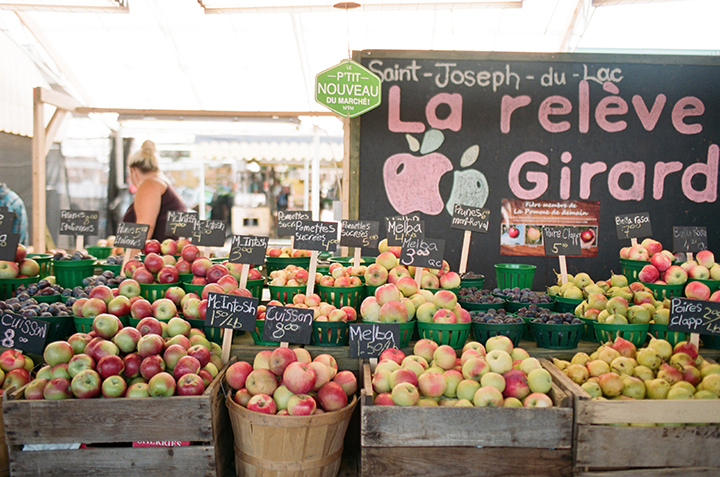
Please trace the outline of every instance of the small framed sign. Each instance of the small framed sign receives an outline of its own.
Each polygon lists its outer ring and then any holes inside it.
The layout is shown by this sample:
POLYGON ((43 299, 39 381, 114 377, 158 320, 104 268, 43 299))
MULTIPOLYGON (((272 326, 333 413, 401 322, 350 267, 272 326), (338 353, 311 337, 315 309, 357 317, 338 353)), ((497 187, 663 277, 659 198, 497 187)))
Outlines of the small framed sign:
POLYGON ((0 319, 0 346, 5 348, 18 349, 24 352, 42 355, 49 327, 49 323, 41 320, 23 316, 7 311, 2 311, 0 319))
POLYGON ((205 326, 209 326, 237 330, 251 331, 255 329, 255 322, 257 314, 257 308, 259 301, 257 298, 253 298, 227 294, 208 292, 205 326))
POLYGON ((347 220, 342 220, 341 225, 340 245, 348 247, 365 247, 376 248, 379 240, 379 222, 375 221, 347 220))
POLYGON ((362 324, 349 324, 349 357, 363 359, 378 358, 383 351, 390 348, 400 348, 400 333, 399 324, 395 323, 362 323, 362 324))
POLYGON ((267 307, 262 337, 264 341, 270 341, 294 343, 299 344, 309 344, 311 340, 314 310, 306 309, 271 305, 267 307))
POLYGON ((17 253, 17 249, 20 237, 20 234, 8 233, 0 233, 0 260, 7 261, 14 261, 17 253))
POLYGON ((299 249, 322 251, 328 251, 335 250, 339 242, 338 235, 338 223, 334 222, 326 222, 307 220, 302 220, 296 226, 294 237, 294 248, 299 249))
POLYGON ((437 269, 441 269, 443 265, 445 242, 446 241, 442 239, 420 238, 412 238, 404 240, 400 256, 400 264, 407 266, 412 266, 437 269))
POLYGON ((545 253, 546 256, 580 256, 582 253, 580 241, 580 232, 578 227, 570 226, 543 226, 543 238, 545 253))
POLYGON ((228 261, 232 263, 238 263, 254 265, 260 265, 264 263, 266 251, 268 246, 269 237, 265 237, 238 235, 233 235, 231 243, 231 248, 229 254, 228 261))
POLYGON ((0 234, 11 233, 13 226, 15 218, 14 212, 10 212, 7 207, 0 207, 0 234))
POLYGON ((194 212, 188 212, 168 211, 165 232, 168 235, 179 237, 191 237, 198 221, 198 215, 194 212))
POLYGON ((98 234, 99 212, 95 211, 69 210, 61 210, 59 235, 86 236, 93 236, 98 234))
POLYGON ((707 232, 706 227, 700 226, 673 226, 673 252, 686 252, 695 253, 708 249, 707 236, 707 232))
POLYGON ((453 214, 451 224, 451 228, 464 230, 468 230, 474 232, 487 233, 489 229, 490 210, 488 209, 480 208, 458 204, 455 204, 453 208, 453 214))
POLYGON ((720 336, 720 302, 702 301, 676 297, 671 298, 671 306, 668 329, 674 331, 713 335, 720 336))
POLYGON ((226 225, 224 221, 218 220, 198 220, 193 231, 191 243, 198 246, 221 247, 225 244, 225 235, 226 225))
POLYGON ((134 249, 143 249, 147 238, 147 234, 149 230, 149 225, 143 224, 121 222, 118 227, 114 244, 115 247, 129 248, 134 249))
POLYGON ((616 233, 619 240, 648 237, 652 236, 652 228, 649 213, 645 212, 628 214, 615 216, 616 233))
POLYGON ((293 236, 297 225, 301 221, 307 221, 312 220, 312 211, 278 211, 278 221, 277 234, 279 237, 288 236, 293 236))
POLYGON ((419 214, 408 214, 410 215, 389 217, 385 217, 386 235, 388 242, 388 246, 402 246, 405 238, 415 238, 424 237, 425 231, 424 221, 421 220, 419 214))

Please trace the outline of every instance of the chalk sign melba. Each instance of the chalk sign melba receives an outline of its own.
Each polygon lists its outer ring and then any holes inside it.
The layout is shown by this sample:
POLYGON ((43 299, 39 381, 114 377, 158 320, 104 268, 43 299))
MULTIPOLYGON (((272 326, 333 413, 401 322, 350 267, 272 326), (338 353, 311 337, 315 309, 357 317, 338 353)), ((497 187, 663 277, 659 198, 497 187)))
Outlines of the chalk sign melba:
POLYGON ((42 355, 49 327, 49 323, 41 320, 23 316, 7 311, 3 311, 0 320, 0 346, 6 348, 22 350, 24 352, 42 355))
POLYGON ((400 325, 396 323, 362 323, 362 324, 349 324, 349 357, 363 359, 378 358, 383 351, 390 348, 400 348, 400 325))
POLYGON ((208 293, 205 325, 209 326, 229 329, 251 331, 255 329, 255 322, 259 300, 254 298, 212 292, 208 293))
POLYGON ((490 210, 482 208, 467 206, 459 204, 454 204, 452 219, 450 226, 455 229, 468 230, 474 232, 487 233, 489 229, 490 210))
POLYGON ((270 305, 266 310, 265 321, 263 325, 262 341, 269 341, 284 342, 300 344, 309 344, 312 336, 312 327, 314 312, 313 310, 299 308, 270 305))
POLYGON ((400 256, 400 262, 402 265, 438 269, 443 268, 443 261, 445 245, 445 240, 429 238, 418 238, 406 239, 403 244, 400 256))
POLYGON ((198 213, 192 212, 168 211, 165 234, 178 237, 191 237, 198 221, 198 213))
POLYGON ((385 217, 386 235, 388 246, 402 246, 403 242, 405 238, 411 238, 424 237, 425 231, 425 223, 420 218, 419 214, 412 214, 401 216, 385 217))
POLYGON ((70 210, 61 210, 60 217, 60 222, 59 235, 92 236, 98 234, 99 211, 70 210))
POLYGON ((331 251, 335 250, 339 242, 338 235, 338 223, 334 222, 326 222, 307 220, 302 220, 296 226, 294 236, 294 248, 299 249, 322 251, 331 251))
POLYGON ((617 236, 619 240, 625 240, 635 238, 652 237, 652 227, 649 214, 648 212, 637 213, 620 215, 615 216, 615 223, 617 236))
POLYGON ((221 247, 225 244, 225 237, 226 225, 224 221, 218 220, 199 220, 195 225, 191 240, 193 244, 198 246, 221 247))
POLYGON ((7 233, 11 233, 15 218, 14 212, 10 212, 7 207, 0 207, 0 234, 7 233))
POLYGON ((231 242, 231 246, 228 258, 228 262, 256 265, 264 264, 266 251, 268 246, 269 237, 265 237, 244 235, 233 235, 231 242))
POLYGON ((673 297, 671 300, 671 306, 668 329, 674 331, 713 335, 720 336, 720 303, 673 297))
POLYGON ((545 256, 578 256, 582 254, 580 239, 580 232, 577 227, 569 226, 544 226, 542 228, 545 256))
POLYGON ((115 247, 129 248, 134 249, 143 249, 144 247, 149 229, 149 225, 143 224, 121 222, 118 227, 114 244, 115 247))
POLYGON ((278 210, 278 216, 277 235, 280 237, 289 236, 293 236, 297 225, 301 221, 305 221, 312 220, 312 211, 282 211, 278 210))
POLYGON ((376 248, 379 240, 379 221, 342 220, 340 231, 340 245, 347 247, 361 247, 376 248))
POLYGON ((673 252, 688 252, 695 253, 708 249, 707 231, 706 227, 698 226, 673 226, 673 252))
POLYGON ((11 233, 0 233, 0 260, 5 261, 14 261, 16 256, 18 244, 19 244, 20 235, 11 233))

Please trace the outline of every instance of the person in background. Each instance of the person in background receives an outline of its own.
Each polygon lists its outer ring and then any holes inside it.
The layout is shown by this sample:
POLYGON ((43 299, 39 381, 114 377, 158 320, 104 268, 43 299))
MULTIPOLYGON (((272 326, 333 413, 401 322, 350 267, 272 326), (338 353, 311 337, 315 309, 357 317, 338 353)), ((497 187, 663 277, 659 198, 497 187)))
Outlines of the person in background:
POLYGON ((166 235, 165 231, 168 211, 188 211, 185 203, 169 182, 168 178, 160 171, 155 144, 147 139, 142 145, 140 150, 133 154, 129 160, 130 175, 131 181, 136 189, 134 200, 125 213, 123 221, 149 225, 148 239, 154 238, 161 242, 168 238, 178 238, 166 235))
POLYGON ((6 207, 9 211, 14 213, 15 217, 12 229, 12 232, 20 235, 19 242, 20 244, 27 245, 27 238, 28 219, 24 203, 21 198, 4 183, 0 183, 0 207, 6 207))

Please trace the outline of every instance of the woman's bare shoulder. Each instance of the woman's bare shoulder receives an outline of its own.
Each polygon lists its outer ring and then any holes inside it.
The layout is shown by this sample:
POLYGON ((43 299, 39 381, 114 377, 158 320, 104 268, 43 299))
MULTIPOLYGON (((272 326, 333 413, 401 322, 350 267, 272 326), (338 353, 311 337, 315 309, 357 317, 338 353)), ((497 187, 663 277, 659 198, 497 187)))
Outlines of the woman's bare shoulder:
POLYGON ((142 191, 146 193, 155 193, 161 195, 164 193, 168 186, 166 182, 161 179, 152 177, 146 179, 140 184, 138 188, 138 192, 142 191))

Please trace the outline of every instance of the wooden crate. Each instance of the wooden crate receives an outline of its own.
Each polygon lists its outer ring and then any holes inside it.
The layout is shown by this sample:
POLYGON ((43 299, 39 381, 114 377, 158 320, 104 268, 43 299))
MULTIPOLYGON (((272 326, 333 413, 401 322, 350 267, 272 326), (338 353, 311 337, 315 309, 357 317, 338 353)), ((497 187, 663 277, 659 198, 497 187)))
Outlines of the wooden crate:
POLYGON ((56 401, 29 401, 23 399, 23 389, 4 396, 3 409, 5 435, 9 450, 9 464, 11 476, 56 476, 83 475, 129 477, 134 476, 194 476, 223 477, 234 475, 233 458, 233 436, 225 403, 222 382, 227 365, 201 396, 175 396, 166 398, 75 399, 56 401), (67 444, 71 443, 100 444, 99 446, 70 450, 49 450, 23 451, 23 445, 38 444, 67 444), (132 441, 191 441, 189 446, 167 447, 132 447, 132 441))
MULTIPOLYGON (((557 407, 542 409, 512 408, 465 408, 376 406, 372 404, 372 391, 369 365, 363 367, 363 383, 361 417, 361 475, 366 476, 386 475, 401 476, 453 476, 462 475, 485 476, 567 476, 572 474, 572 440, 573 412, 570 397, 554 383, 550 395, 557 407)), ((555 367, 546 360, 541 360, 544 367, 555 367)))
POLYGON ((574 456, 575 474, 579 476, 658 476, 671 475, 696 476, 720 476, 720 400, 675 400, 593 401, 588 393, 556 368, 550 372, 563 390, 573 397, 575 413, 575 431, 574 456), (715 425, 657 426, 645 427, 637 426, 616 426, 627 423, 666 423, 671 422, 713 424, 715 425))

